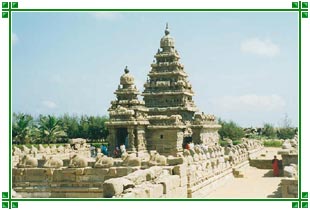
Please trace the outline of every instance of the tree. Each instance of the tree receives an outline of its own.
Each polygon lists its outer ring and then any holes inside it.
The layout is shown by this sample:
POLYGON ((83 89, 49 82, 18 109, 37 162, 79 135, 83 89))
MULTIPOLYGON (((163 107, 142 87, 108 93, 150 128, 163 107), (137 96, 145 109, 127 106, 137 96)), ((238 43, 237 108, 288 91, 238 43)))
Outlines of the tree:
POLYGON ((88 117, 89 129, 88 131, 89 139, 93 140, 97 140, 106 138, 108 134, 108 132, 105 126, 105 121, 108 120, 104 117, 95 116, 97 117, 90 116, 92 117, 88 117))
POLYGON ((270 139, 275 138, 277 134, 276 135, 276 130, 274 128, 272 124, 265 123, 262 129, 262 135, 265 136, 270 139))
POLYGON ((70 116, 67 114, 66 114, 60 118, 61 124, 63 127, 63 128, 67 134, 67 136, 69 139, 73 138, 77 138, 81 137, 80 131, 79 128, 79 124, 80 118, 77 116, 70 116))
POLYGON ((294 137, 296 134, 296 129, 291 127, 286 127, 288 128, 279 128, 277 132, 277 135, 279 139, 290 139, 294 138, 294 137))
POLYGON ((26 144, 30 142, 31 140, 31 132, 33 120, 33 117, 30 115, 21 113, 19 114, 13 113, 12 135, 13 140, 15 143, 22 144, 26 144))
POLYGON ((80 120, 79 126, 79 130, 80 136, 81 138, 85 138, 85 139, 89 138, 89 124, 88 117, 85 115, 83 115, 80 120))
POLYGON ((225 138, 228 138, 234 141, 239 140, 243 137, 244 137, 244 133, 243 129, 234 122, 232 121, 229 122, 223 121, 219 119, 219 123, 222 127, 220 128, 218 132, 222 140, 225 138))
POLYGON ((67 135, 62 126, 61 125, 61 121, 55 117, 53 116, 47 115, 49 116, 40 116, 39 119, 38 129, 40 134, 41 139, 47 143, 47 144, 54 143, 59 139, 63 137, 66 137, 67 135))
POLYGON ((293 128, 291 125, 291 120, 289 119, 287 114, 286 113, 282 123, 282 126, 278 129, 277 134, 277 135, 279 139, 292 139, 295 135, 297 132, 296 133, 296 128, 293 128))

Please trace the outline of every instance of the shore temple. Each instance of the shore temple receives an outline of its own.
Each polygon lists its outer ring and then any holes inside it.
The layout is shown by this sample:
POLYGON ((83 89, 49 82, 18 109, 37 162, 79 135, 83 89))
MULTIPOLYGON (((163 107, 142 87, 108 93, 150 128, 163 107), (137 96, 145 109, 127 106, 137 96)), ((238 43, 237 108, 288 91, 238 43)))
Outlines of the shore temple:
POLYGON ((137 89, 134 82, 134 77, 130 74, 127 65, 120 79, 120 84, 115 92, 116 99, 112 101, 109 110, 110 119, 106 124, 109 131, 108 141, 111 150, 118 146, 125 144, 128 152, 143 152, 147 150, 155 150, 161 154, 168 155, 175 155, 183 150, 183 146, 190 141, 196 144, 217 145, 219 140, 218 130, 220 126, 217 122, 214 115, 207 115, 203 112, 199 112, 193 100, 194 91, 188 80, 188 76, 185 70, 184 65, 179 62, 180 56, 175 47, 175 43, 174 38, 170 35, 170 31, 167 24, 163 36, 160 41, 160 48, 154 56, 155 59, 151 65, 151 69, 147 76, 147 80, 144 85, 144 90, 141 94, 137 89), (138 99, 138 95, 143 95, 143 101, 138 99))

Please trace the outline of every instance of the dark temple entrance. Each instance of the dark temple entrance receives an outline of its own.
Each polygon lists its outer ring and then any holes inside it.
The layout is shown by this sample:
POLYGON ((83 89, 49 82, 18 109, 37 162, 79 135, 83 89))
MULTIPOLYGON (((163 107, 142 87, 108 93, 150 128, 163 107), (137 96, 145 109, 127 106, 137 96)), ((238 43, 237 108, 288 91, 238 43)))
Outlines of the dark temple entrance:
POLYGON ((185 148, 187 143, 188 144, 192 142, 192 137, 184 137, 183 140, 183 144, 182 145, 184 150, 185 148))
POLYGON ((116 134, 116 142, 115 146, 119 146, 118 147, 123 144, 127 146, 128 142, 128 133, 127 128, 118 128, 116 134))

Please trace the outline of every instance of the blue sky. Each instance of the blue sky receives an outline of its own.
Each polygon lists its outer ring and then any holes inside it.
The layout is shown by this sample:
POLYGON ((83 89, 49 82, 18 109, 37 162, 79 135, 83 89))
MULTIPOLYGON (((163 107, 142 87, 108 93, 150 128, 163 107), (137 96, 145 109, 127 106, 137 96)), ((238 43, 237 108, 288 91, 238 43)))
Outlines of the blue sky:
POLYGON ((126 64, 136 79, 137 86, 141 92, 155 54, 159 46, 160 39, 164 34, 165 23, 169 22, 171 34, 175 39, 177 49, 181 57, 180 63, 184 64, 195 93, 194 100, 200 111, 213 114, 226 120, 232 120, 243 126, 259 126, 267 122, 279 126, 286 113, 296 127, 298 123, 298 38, 297 13, 273 13, 259 12, 255 13, 193 12, 133 12, 113 13, 106 12, 102 13, 13 13, 13 64, 12 99, 13 111, 29 113, 34 115, 45 114, 61 115, 65 113, 73 114, 106 115, 111 100, 115 99, 114 92, 119 83, 119 79, 126 64))

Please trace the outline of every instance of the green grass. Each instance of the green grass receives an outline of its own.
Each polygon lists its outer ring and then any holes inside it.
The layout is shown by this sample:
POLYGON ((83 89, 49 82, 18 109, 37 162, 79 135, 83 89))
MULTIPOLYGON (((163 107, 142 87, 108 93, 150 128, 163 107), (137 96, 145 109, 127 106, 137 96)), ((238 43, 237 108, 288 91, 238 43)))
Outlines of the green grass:
POLYGON ((100 148, 102 144, 103 145, 104 145, 108 147, 108 143, 106 142, 104 143, 92 143, 93 146, 97 148, 100 148))
POLYGON ((282 147, 282 144, 283 142, 279 140, 265 140, 264 142, 264 146, 267 147, 282 147))

